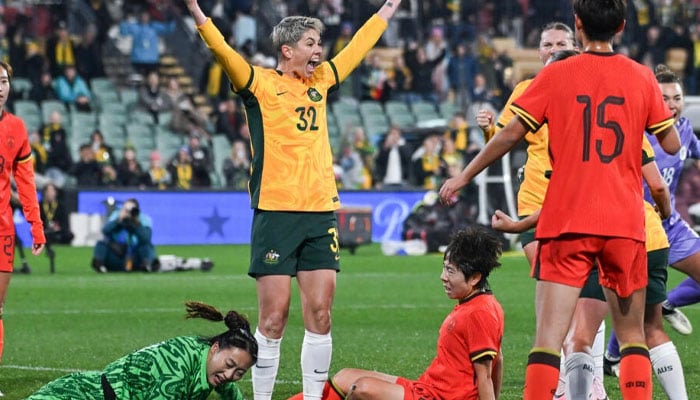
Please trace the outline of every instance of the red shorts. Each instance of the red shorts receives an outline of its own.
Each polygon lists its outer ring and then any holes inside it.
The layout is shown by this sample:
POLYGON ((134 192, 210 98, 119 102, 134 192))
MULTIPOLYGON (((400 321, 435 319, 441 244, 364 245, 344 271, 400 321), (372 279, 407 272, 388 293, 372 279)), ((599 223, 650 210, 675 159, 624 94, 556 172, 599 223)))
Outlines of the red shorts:
POLYGON ((10 235, 0 235, 0 272, 13 272, 14 257, 15 249, 15 234, 10 235))
POLYGON ((538 280, 553 282, 581 288, 584 284, 596 260, 599 262, 599 279, 602 286, 612 289, 621 297, 627 297, 634 291, 647 286, 647 255, 644 242, 626 238, 585 235, 581 234, 567 234, 553 239, 540 239, 534 265, 531 271, 531 276, 538 280))
POLYGON ((416 381, 412 381, 402 377, 398 377, 396 383, 404 387, 404 400, 435 400, 440 398, 432 392, 430 387, 422 383, 416 381))

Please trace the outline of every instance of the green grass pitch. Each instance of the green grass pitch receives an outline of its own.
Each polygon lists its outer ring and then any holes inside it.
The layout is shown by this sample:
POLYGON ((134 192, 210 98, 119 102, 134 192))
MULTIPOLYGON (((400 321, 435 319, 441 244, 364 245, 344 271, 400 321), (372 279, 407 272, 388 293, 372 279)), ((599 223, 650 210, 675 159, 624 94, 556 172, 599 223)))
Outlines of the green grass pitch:
MULTIPOLYGON (((257 318, 254 280, 246 276, 249 246, 161 246, 158 253, 212 258, 216 265, 210 273, 196 271, 154 274, 95 274, 89 266, 91 248, 57 247, 57 273, 50 275, 46 256, 30 257, 33 274, 13 276, 4 309, 5 349, 0 371, 0 389, 8 400, 24 398, 47 382, 72 371, 100 369, 109 362, 129 352, 172 336, 193 334, 214 335, 225 329, 224 324, 198 320, 184 320, 184 301, 192 299, 207 302, 225 311, 235 309, 248 315, 254 328, 257 318)), ((343 250, 333 315, 334 350, 331 373, 345 367, 374 369, 415 379, 433 359, 439 324, 455 304, 444 295, 439 277, 442 263, 441 255, 410 257, 384 257, 375 244, 358 248, 355 255, 343 250)), ((505 363, 502 399, 520 399, 526 359, 532 342, 534 329, 534 281, 528 277, 527 262, 519 251, 503 255, 502 267, 495 271, 490 279, 493 290, 506 312, 506 332, 503 345, 505 363)), ((294 288, 289 322, 282 346, 282 357, 274 399, 284 399, 301 390, 299 352, 303 334, 298 294, 294 288)), ((700 398, 700 347, 695 334, 687 337, 670 332, 683 361, 690 398, 700 398)), ((610 399, 621 398, 614 379, 605 377, 610 399)), ((700 328, 700 307, 691 306, 683 310, 700 328)), ((240 383, 247 398, 253 398, 249 373, 240 383)), ((672 269, 669 286, 674 287, 684 276, 672 269)), ((654 399, 665 398, 656 382, 654 399)))

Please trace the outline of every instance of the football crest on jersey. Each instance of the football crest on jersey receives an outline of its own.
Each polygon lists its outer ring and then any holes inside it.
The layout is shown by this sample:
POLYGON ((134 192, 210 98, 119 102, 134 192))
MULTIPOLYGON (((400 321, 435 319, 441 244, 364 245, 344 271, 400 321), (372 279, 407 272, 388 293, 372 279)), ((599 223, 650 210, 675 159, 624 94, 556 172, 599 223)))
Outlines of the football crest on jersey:
POLYGON ((314 88, 310 88, 307 90, 307 94, 311 101, 316 102, 320 102, 323 98, 323 97, 319 91, 314 88))
POLYGON ((13 149, 15 146, 15 138, 13 137, 8 137, 6 141, 6 145, 9 149, 13 149))

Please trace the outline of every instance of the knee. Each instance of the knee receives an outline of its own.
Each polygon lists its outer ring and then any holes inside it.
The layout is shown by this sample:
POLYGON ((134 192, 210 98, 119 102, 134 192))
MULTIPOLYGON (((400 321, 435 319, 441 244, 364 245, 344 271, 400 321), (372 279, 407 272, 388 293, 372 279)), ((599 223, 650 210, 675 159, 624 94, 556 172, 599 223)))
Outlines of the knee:
POLYGON ((363 377, 355 381, 350 387, 348 394, 347 399, 360 399, 371 398, 372 390, 373 385, 371 383, 371 379, 363 377))
POLYGON ((288 316, 288 312, 276 311, 260 317, 259 325, 258 327, 263 335, 269 338, 278 338, 282 337, 287 321, 288 316))

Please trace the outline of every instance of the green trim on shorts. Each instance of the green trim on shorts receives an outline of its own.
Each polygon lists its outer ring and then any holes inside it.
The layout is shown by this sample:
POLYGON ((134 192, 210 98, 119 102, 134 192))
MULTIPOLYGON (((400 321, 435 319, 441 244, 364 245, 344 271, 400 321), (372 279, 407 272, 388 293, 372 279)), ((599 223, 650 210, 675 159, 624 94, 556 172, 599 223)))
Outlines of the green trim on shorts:
POLYGON ((304 270, 331 269, 339 271, 339 255, 338 226, 335 212, 293 212, 267 211, 256 209, 254 213, 251 234, 251 256, 248 274, 253 277, 265 275, 283 275, 296 276, 297 271, 304 270))
MULTIPOLYGON (((666 300, 666 284, 668 275, 667 271, 668 263, 669 248, 654 250, 647 253, 648 283, 646 293, 646 304, 653 305, 658 304, 666 300)), ((598 281, 598 270, 596 265, 592 271, 582 289, 580 296, 582 298, 591 298, 605 301, 603 290, 598 281)))

